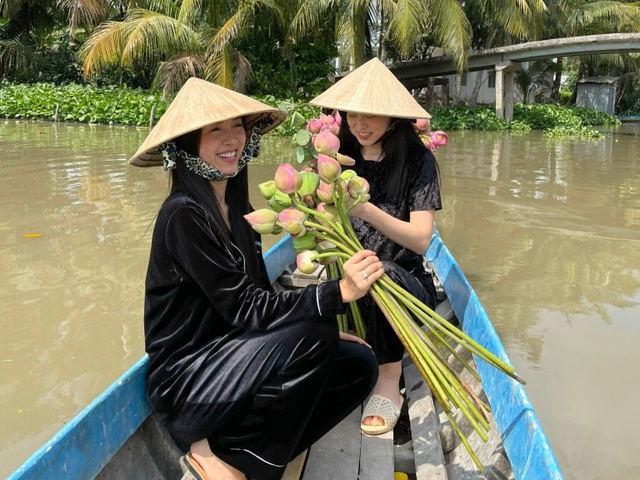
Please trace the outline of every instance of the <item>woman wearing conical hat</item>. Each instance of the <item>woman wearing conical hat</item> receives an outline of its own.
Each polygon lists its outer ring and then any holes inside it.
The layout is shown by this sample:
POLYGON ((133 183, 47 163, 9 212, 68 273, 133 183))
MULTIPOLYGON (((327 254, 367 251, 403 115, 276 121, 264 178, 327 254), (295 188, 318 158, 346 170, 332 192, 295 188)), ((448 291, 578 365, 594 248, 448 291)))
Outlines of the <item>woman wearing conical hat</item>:
POLYGON ((160 153, 165 168, 171 171, 171 192, 159 210, 153 234, 145 288, 145 347, 149 357, 147 395, 155 413, 164 421, 173 439, 185 453, 180 464, 198 479, 232 480, 245 479, 270 480, 280 479, 288 462, 327 432, 367 397, 377 378, 377 365, 372 351, 365 343, 338 333, 335 315, 344 311, 344 304, 364 295, 371 283, 363 277, 379 278, 384 268, 373 252, 367 251, 345 264, 346 279, 277 294, 270 285, 262 258, 260 240, 243 216, 250 212, 246 164, 258 153, 260 136, 284 120, 284 113, 245 96, 196 78, 188 80, 130 162, 135 165, 148 165, 149 153, 160 153))
MULTIPOLYGON (((342 119, 340 133, 340 153, 351 156, 357 162, 352 168, 370 183, 370 201, 359 205, 350 212, 354 229, 364 247, 376 252, 384 264, 386 273, 431 308, 435 308, 436 294, 432 278, 424 270, 422 256, 427 249, 433 232, 435 211, 441 209, 438 168, 434 156, 424 145, 418 136, 415 123, 417 119, 428 120, 430 116, 382 62, 374 58, 349 74, 313 100, 312 104, 340 112, 342 119)), ((395 427, 403 401, 399 388, 401 364, 404 348, 381 311, 366 297, 359 301, 367 326, 367 341, 372 345, 379 364, 379 379, 363 412, 361 427, 364 433, 375 435, 387 432, 395 427)))

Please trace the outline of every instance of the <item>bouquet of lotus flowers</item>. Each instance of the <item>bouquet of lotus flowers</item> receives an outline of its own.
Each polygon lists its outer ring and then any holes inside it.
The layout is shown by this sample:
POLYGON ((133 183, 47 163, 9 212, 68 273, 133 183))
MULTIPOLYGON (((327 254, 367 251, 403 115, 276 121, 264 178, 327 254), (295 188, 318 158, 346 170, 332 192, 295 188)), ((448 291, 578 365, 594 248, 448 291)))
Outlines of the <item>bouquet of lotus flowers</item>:
MULTIPOLYGON (((283 163, 278 166, 273 180, 258 185, 270 207, 257 210, 245 216, 254 229, 261 234, 277 234, 285 231, 291 234, 297 254, 296 263, 302 273, 312 273, 322 264, 327 266, 327 278, 340 278, 342 270, 342 263, 363 248, 350 223, 349 212, 354 206, 369 200, 369 183, 352 170, 342 168, 356 164, 352 158, 338 153, 339 140, 336 136, 340 121, 339 116, 324 115, 308 122, 306 129, 297 132, 294 139, 298 146, 298 163, 304 163, 300 171, 290 164, 283 163)), ((486 413, 491 408, 479 399, 448 363, 441 352, 449 350, 479 382, 478 374, 456 351, 454 345, 459 344, 488 363, 521 382, 514 369, 436 313, 384 274, 380 279, 373 283, 368 293, 382 311, 435 396, 479 469, 483 468, 454 419, 452 412, 457 408, 462 412, 483 440, 487 441, 488 423, 486 413)), ((348 314, 338 317, 339 326, 342 331, 352 330, 363 339, 365 335, 365 327, 355 301, 349 305, 348 314)), ((445 132, 428 133, 428 121, 419 120, 416 128, 424 143, 432 150, 448 142, 445 132)))

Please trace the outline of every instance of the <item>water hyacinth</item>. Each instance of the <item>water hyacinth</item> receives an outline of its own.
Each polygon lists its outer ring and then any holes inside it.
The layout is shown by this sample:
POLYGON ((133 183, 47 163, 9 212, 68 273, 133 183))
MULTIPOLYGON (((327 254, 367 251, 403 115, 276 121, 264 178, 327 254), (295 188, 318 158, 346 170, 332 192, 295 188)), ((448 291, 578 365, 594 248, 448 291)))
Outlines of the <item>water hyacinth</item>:
MULTIPOLYGON (((348 212, 357 205, 368 202, 370 195, 370 184, 353 170, 342 170, 342 165, 353 165, 355 161, 338 153, 339 140, 333 133, 341 120, 338 116, 324 115, 307 123, 305 135, 298 135, 298 147, 310 151, 296 156, 307 158, 309 164, 302 166, 303 173, 299 173, 292 165, 279 164, 274 177, 275 193, 270 182, 262 183, 260 189, 273 211, 271 217, 259 210, 246 218, 255 230, 261 232, 284 230, 293 236, 297 267, 303 273, 314 273, 320 264, 325 265, 328 279, 342 277, 342 263, 363 248, 351 225, 348 212), (299 144, 308 140, 308 145, 299 144)), ((442 348, 455 352, 452 343, 458 343, 478 357, 519 381, 514 369, 505 363, 407 292, 384 274, 380 279, 373 283, 368 293, 383 313, 452 423, 456 423, 450 413, 457 408, 464 414, 480 437, 486 440, 489 427, 482 413, 489 409, 470 389, 447 363, 440 352, 442 348)), ((337 320, 341 331, 352 330, 363 339, 366 332, 356 301, 348 305, 347 315, 338 316, 337 320)), ((429 133, 429 122, 420 120, 415 124, 416 131, 427 147, 433 150, 448 143, 447 134, 441 131, 429 133)), ((458 432, 478 468, 483 469, 458 427, 458 432)), ((479 380, 475 371, 458 356, 464 366, 479 380)))

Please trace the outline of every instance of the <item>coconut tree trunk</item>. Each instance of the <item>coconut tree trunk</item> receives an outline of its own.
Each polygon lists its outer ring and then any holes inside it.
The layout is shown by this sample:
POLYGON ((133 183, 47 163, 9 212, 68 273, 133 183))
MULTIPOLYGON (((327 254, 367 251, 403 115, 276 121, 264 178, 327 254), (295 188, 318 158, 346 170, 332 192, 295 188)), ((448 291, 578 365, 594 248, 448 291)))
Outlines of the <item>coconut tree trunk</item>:
POLYGON ((18 16, 18 21, 20 33, 20 44, 27 46, 31 44, 31 40, 30 33, 31 27, 30 14, 29 7, 27 2, 23 2, 20 8, 20 12, 18 16))
POLYGON ((556 102, 559 102, 560 98, 560 93, 559 95, 561 84, 561 79, 563 71, 563 59, 559 57, 556 65, 556 69, 553 82, 551 95, 551 99, 556 102))
POLYGON ((579 81, 586 76, 587 71, 588 67, 586 63, 582 60, 580 60, 576 82, 569 102, 572 106, 576 104, 579 81))
POLYGON ((475 83, 471 93, 469 97, 468 96, 468 101, 471 106, 477 106, 478 97, 484 75, 484 71, 477 71, 475 79, 475 83))
POLYGON ((459 104, 461 87, 462 75, 463 74, 456 74, 454 80, 454 87, 453 104, 455 105, 459 104))

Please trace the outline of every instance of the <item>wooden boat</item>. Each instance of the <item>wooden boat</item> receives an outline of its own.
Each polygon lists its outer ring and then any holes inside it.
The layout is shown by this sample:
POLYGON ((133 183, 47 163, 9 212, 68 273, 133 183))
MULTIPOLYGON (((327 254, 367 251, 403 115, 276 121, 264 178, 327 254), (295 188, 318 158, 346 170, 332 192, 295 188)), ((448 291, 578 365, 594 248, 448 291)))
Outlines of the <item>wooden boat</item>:
MULTIPOLYGON (((394 478, 394 471, 402 470, 415 479, 509 478, 539 480, 563 478, 553 451, 522 385, 480 360, 476 365, 486 396, 493 410, 493 436, 488 445, 476 452, 485 466, 485 474, 480 474, 466 453, 459 453, 460 445, 447 452, 446 425, 438 421, 438 411, 425 384, 409 360, 404 363, 404 382, 407 407, 402 415, 411 426, 410 441, 394 447, 393 432, 377 437, 361 435, 359 429, 360 412, 356 411, 310 449, 290 464, 285 479, 386 480, 394 478)), ((147 358, 143 357, 13 473, 8 480, 44 479, 177 479, 182 477, 178 460, 180 453, 151 411, 145 395, 145 381, 147 358)), ((448 309, 461 322, 464 331, 502 359, 508 361, 504 348, 476 294, 438 234, 435 233, 426 256, 447 298, 438 308, 443 312, 448 309)), ((287 278, 289 284, 296 283, 289 270, 295 258, 290 237, 285 237, 264 255, 271 280, 287 278)))

